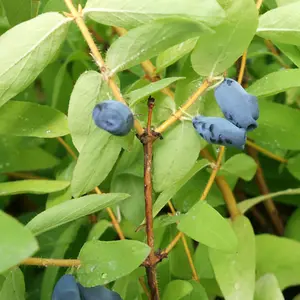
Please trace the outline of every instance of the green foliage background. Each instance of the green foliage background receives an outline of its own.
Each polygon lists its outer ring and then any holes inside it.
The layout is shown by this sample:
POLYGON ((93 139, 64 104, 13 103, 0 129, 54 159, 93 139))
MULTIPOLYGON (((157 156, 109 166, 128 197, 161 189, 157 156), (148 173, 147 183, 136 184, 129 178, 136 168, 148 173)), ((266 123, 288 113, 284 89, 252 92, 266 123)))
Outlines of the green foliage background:
MULTIPOLYGON (((143 169, 143 148, 133 131, 126 137, 116 137, 96 127, 91 116, 92 109, 99 101, 116 98, 106 81, 106 76, 113 78, 136 118, 145 127, 147 120, 147 99, 150 94, 156 99, 152 125, 158 127, 194 94, 208 76, 218 76, 226 71, 228 77, 238 79, 242 53, 247 50, 246 70, 243 82, 248 92, 258 97, 260 110, 259 127, 247 136, 258 153, 258 161, 250 152, 227 149, 218 174, 237 200, 239 209, 244 215, 231 219, 225 203, 226 193, 215 181, 205 201, 199 202, 200 197, 208 181, 213 165, 199 154, 201 150, 209 151, 214 158, 218 156, 219 148, 208 144, 197 134, 189 121, 178 121, 163 132, 164 139, 155 142, 153 152, 153 180, 155 249, 165 249, 180 230, 185 234, 186 244, 191 254, 199 281, 194 280, 185 249, 180 241, 157 267, 159 291, 163 300, 176 299, 205 300, 212 299, 275 300, 300 298, 300 272, 299 196, 300 166, 300 27, 299 22, 300 0, 265 0, 258 12, 254 0, 159 0, 155 1, 145 0, 73 0, 74 5, 82 4, 83 18, 104 58, 107 69, 105 75, 101 74, 86 42, 71 16, 62 14, 69 11, 63 0, 0 0, 0 13, 0 300, 49 300, 56 282, 63 273, 72 273, 83 286, 105 285, 120 294, 123 300, 147 299, 147 295, 139 283, 139 279, 146 280, 145 270, 141 265, 150 252, 143 225, 145 215, 143 169), (66 268, 55 266, 27 266, 30 256, 57 259, 80 259, 81 266, 66 268), (111 222, 109 207, 116 216, 126 240, 120 240, 111 222), (148 60, 155 66, 151 75, 142 63, 148 60), (177 213, 171 217, 167 204, 171 199, 177 213), (128 31, 122 38, 117 35, 120 26, 128 31), (97 186, 104 194, 92 192, 97 186), (272 196, 276 210, 270 206, 272 196), (285 228, 280 229, 280 219, 285 228)), ((191 115, 222 116, 211 90, 207 90, 187 111, 191 115)))

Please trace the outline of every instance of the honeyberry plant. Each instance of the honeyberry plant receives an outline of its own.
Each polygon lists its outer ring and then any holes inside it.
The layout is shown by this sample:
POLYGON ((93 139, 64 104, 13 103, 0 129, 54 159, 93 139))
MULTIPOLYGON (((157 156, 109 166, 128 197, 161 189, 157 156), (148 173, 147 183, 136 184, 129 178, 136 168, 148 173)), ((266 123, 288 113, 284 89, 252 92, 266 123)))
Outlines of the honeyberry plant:
POLYGON ((0 83, 0 300, 76 300, 191 299, 261 300, 300 299, 300 271, 299 198, 300 164, 300 39, 299 22, 300 0, 184 0, 128 0, 1 0, 0 83))

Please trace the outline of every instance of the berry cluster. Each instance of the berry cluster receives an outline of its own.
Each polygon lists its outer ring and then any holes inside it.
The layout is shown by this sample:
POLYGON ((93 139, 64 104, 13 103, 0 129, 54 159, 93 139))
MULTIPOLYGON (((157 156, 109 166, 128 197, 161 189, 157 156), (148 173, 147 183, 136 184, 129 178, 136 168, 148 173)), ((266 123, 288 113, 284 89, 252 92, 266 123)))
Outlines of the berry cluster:
POLYGON ((227 146, 232 146, 243 150, 246 140, 246 132, 254 130, 257 126, 257 120, 259 116, 259 111, 257 99, 255 96, 248 94, 238 82, 232 79, 225 78, 223 82, 215 89, 214 93, 216 100, 226 119, 217 117, 195 116, 192 121, 194 127, 199 134, 203 138, 209 143, 227 146))
POLYGON ((75 278, 71 275, 63 275, 60 279, 55 286, 52 296, 52 300, 110 300, 122 300, 119 294, 108 289, 102 286, 97 286, 89 288, 85 288, 80 284, 76 282, 75 278))
MULTIPOLYGON (((235 147, 243 150, 246 140, 246 132, 253 130, 257 127, 257 120, 259 116, 258 102, 256 97, 247 93, 241 85, 233 79, 225 78, 223 82, 215 88, 215 98, 225 117, 226 118, 212 117, 208 117, 197 115, 192 120, 193 125, 196 130, 208 143, 235 147)), ((93 111, 93 120, 97 126, 117 136, 124 136, 128 134, 133 127, 134 123, 134 118, 130 109, 124 104, 120 102, 112 100, 106 100, 96 105, 93 111)))

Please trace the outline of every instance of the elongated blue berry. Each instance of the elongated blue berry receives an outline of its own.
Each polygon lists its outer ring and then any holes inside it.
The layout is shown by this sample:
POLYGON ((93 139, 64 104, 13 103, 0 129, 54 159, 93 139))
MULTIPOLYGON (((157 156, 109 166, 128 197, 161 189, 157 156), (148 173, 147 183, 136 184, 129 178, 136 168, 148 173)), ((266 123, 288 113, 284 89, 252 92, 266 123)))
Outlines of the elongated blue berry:
POLYGON ((238 82, 230 78, 226 78, 220 85, 215 88, 214 94, 218 104, 220 107, 226 119, 228 120, 236 126, 240 128, 243 128, 248 131, 254 130, 257 126, 257 120, 259 116, 259 112, 258 105, 256 97, 247 93, 244 89, 238 82))
POLYGON ((78 285, 82 299, 87 300, 122 300, 122 299, 119 294, 108 289, 102 286, 97 286, 89 288, 84 287, 80 284, 78 282, 78 285))
POLYGON ((79 289, 76 282, 74 277, 71 275, 63 275, 56 284, 52 295, 52 300, 81 300, 80 295, 79 289))
POLYGON ((132 113, 130 109, 124 104, 120 102, 112 100, 103 101, 95 106, 92 116, 94 121, 97 126, 109 132, 114 135, 119 136, 124 136, 128 134, 133 127, 134 122, 134 118, 132 113))
POLYGON ((192 121, 194 127, 201 137, 207 141, 208 143, 222 145, 230 147, 235 147, 240 149, 244 149, 244 147, 246 140, 246 131, 242 128, 237 127, 227 120, 223 118, 215 117, 207 117, 198 115, 193 118, 192 121))

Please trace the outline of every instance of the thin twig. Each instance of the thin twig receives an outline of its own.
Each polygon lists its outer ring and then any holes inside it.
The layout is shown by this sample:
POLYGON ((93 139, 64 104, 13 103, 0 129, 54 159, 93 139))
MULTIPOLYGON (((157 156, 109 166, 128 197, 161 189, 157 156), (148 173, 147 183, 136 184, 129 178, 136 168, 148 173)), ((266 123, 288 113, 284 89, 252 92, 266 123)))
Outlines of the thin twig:
MULTIPOLYGON (((230 215, 233 220, 238 216, 241 214, 238 208, 236 200, 231 189, 226 181, 223 176, 215 176, 215 181, 218 187, 222 194, 227 207, 230 215)), ((208 151, 207 149, 204 149, 200 152, 203 157, 207 159, 211 162, 215 163, 214 159, 208 151)))
MULTIPOLYGON (((178 236, 181 238, 186 255, 192 272, 193 279, 199 282, 199 277, 197 273, 196 269, 193 262, 192 256, 187 243, 186 240, 185 236, 183 233, 179 232, 175 238, 178 236)), ((171 211, 172 215, 176 215, 176 211, 171 201, 168 201, 168 205, 171 211)), ((170 250, 169 251, 167 247, 164 252, 166 254, 168 254, 170 250)), ((168 246, 169 248, 172 243, 171 241, 171 244, 168 246)))
POLYGON ((151 300, 151 296, 146 285, 143 277, 140 277, 139 280, 140 284, 142 287, 142 288, 144 291, 147 297, 147 298, 151 300))
POLYGON ((200 202, 201 201, 205 200, 214 182, 218 171, 221 165, 221 162, 225 151, 225 147, 223 146, 221 146, 219 152, 216 164, 215 165, 208 181, 202 194, 200 198, 200 202))
POLYGON ((180 231, 170 243, 167 247, 167 248, 162 252, 166 254, 170 253, 171 250, 175 247, 177 243, 181 238, 183 235, 182 231, 181 233, 180 231))
POLYGON ((238 77, 238 81, 240 84, 243 80, 244 73, 245 71, 247 56, 247 49, 243 54, 241 58, 241 62, 240 69, 238 77))
POLYGON ((152 198, 152 178, 151 174, 152 168, 152 160, 153 152, 152 154, 153 140, 153 136, 151 131, 151 127, 152 115, 154 104, 154 99, 151 97, 149 97, 148 102, 148 119, 147 126, 144 138, 142 141, 144 146, 144 183, 145 205, 146 230, 147 238, 147 243, 151 250, 147 260, 146 272, 152 300, 159 300, 159 292, 156 273, 156 257, 154 249, 154 233, 153 229, 152 198))
POLYGON ((268 157, 282 163, 287 163, 288 161, 284 158, 274 154, 271 152, 261 147, 248 139, 247 138, 246 145, 247 145, 263 154, 268 157))
POLYGON ((77 160, 77 156, 70 146, 60 137, 57 137, 57 139, 59 142, 65 149, 73 158, 75 160, 77 160))
POLYGON ((202 84, 192 96, 187 100, 185 104, 183 104, 181 108, 176 111, 171 117, 164 122, 157 128, 155 130, 156 132, 161 133, 164 131, 175 122, 183 115, 183 111, 186 111, 189 107, 195 103, 199 96, 201 96, 207 89, 210 85, 210 83, 208 80, 204 80, 202 84))
POLYGON ((41 266, 46 267, 50 266, 67 267, 79 267, 81 264, 80 260, 76 259, 58 259, 44 258, 30 257, 21 262, 22 265, 41 266))
MULTIPOLYGON (((249 147, 248 150, 249 155, 256 161, 257 167, 257 171, 255 176, 256 182, 261 194, 266 195, 270 193, 264 177, 263 171, 260 164, 257 153, 258 152, 254 149, 249 147)), ((279 213, 272 199, 273 198, 270 198, 264 202, 265 207, 269 215, 276 230, 279 235, 283 235, 284 231, 284 226, 279 214, 279 213)))

